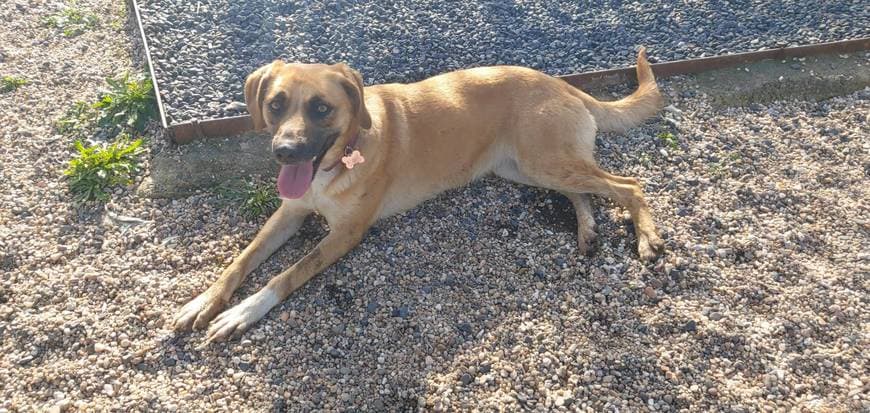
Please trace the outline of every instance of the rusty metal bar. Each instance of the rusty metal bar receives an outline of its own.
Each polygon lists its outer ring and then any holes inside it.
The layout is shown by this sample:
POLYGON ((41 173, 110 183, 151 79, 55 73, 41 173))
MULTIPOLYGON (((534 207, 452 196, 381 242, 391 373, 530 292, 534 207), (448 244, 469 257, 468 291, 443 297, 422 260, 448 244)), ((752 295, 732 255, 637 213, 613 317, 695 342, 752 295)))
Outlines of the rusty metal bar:
MULTIPOLYGON (((793 47, 780 48, 718 56, 652 64, 653 71, 658 78, 664 78, 676 75, 690 74, 729 67, 764 60, 811 56, 823 54, 845 53, 856 52, 870 49, 870 38, 858 39, 793 47)), ((635 66, 624 68, 596 71, 563 76, 559 77, 572 85, 579 88, 600 87, 624 83, 632 83, 636 81, 635 74, 635 66)))
MULTIPOLYGON (((865 38, 801 46, 781 48, 702 58, 652 64, 654 72, 659 79, 677 75, 690 74, 729 67, 764 60, 811 56, 824 54, 847 53, 870 50, 870 37, 865 38)), ((199 121, 192 121, 169 126, 174 141, 179 144, 187 143, 199 138, 222 137, 231 136, 252 130, 252 124, 249 115, 199 121)), ((590 88, 635 82, 635 66, 622 68, 589 72, 557 77, 578 88, 590 88)), ((160 106, 162 118, 166 124, 162 106, 160 106)))
POLYGON ((174 128, 174 126, 169 126, 166 119, 166 115, 156 76, 153 62, 151 56, 150 50, 142 21, 139 7, 136 0, 129 0, 132 6, 145 53, 146 62, 148 66, 152 82, 153 89, 155 96, 161 123, 164 128, 174 128))
POLYGON ((201 121, 191 121, 171 126, 172 134, 174 142, 181 144, 188 143, 196 139, 230 136, 253 130, 253 124, 250 115, 241 115, 232 117, 220 118, 201 121))

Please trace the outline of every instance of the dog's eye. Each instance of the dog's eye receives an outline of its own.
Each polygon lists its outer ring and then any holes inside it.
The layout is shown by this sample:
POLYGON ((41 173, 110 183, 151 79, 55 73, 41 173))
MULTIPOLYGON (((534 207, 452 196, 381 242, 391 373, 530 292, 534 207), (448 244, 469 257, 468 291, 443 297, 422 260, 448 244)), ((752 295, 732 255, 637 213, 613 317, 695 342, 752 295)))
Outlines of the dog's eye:
POLYGON ((273 100, 269 105, 270 110, 275 113, 277 113, 281 111, 282 107, 282 103, 277 100, 273 100))
POLYGON ((317 105, 315 109, 318 114, 322 116, 328 114, 331 109, 328 105, 322 103, 317 105))

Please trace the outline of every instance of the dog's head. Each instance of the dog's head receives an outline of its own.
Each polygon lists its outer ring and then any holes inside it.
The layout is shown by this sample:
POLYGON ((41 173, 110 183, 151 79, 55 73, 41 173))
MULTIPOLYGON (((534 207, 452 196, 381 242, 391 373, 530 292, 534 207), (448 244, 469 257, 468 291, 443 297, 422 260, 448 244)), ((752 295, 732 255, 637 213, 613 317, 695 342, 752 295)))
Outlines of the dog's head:
POLYGON ((363 83, 360 74, 344 64, 329 65, 315 64, 286 64, 281 61, 276 61, 258 69, 248 76, 245 85, 246 104, 256 130, 268 130, 272 135, 272 152, 283 168, 279 177, 279 190, 284 198, 297 198, 303 196, 320 164, 326 159, 326 166, 336 162, 343 154, 343 148, 360 128, 367 129, 371 127, 371 118, 365 106, 363 83))

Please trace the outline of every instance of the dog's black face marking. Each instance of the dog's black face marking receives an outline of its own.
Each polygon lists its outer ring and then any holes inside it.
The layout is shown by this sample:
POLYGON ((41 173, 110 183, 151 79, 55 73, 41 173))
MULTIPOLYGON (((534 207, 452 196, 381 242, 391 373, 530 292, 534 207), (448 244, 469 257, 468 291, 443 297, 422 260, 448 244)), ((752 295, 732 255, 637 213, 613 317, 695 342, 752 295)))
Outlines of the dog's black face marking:
POLYGON ((314 161, 314 172, 311 179, 314 179, 325 154, 333 147, 336 141, 341 134, 340 132, 335 132, 324 140, 324 145, 320 152, 314 161))
POLYGON ((306 111, 308 116, 313 120, 319 123, 328 124, 333 118, 334 107, 318 96, 317 96, 309 100, 306 111))
POLYGON ((317 125, 313 125, 298 132, 294 131, 282 133, 280 129, 273 137, 272 144, 272 150, 278 162, 284 164, 295 164, 308 162, 313 160, 316 168, 328 150, 333 146, 340 135, 341 131, 334 128, 322 128, 317 125))
POLYGON ((274 96, 268 104, 269 112, 271 116, 280 116, 285 108, 285 101, 286 97, 282 91, 274 96))

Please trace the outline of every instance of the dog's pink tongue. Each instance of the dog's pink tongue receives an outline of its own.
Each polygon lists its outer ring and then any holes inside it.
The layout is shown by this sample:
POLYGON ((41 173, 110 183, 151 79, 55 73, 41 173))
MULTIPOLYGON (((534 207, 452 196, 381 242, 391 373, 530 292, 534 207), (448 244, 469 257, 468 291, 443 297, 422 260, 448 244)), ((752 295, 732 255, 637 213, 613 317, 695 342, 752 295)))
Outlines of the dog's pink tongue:
POLYGON ((293 199, 301 198, 305 193, 309 187, 313 176, 313 161, 295 165, 283 165, 279 174, 277 184, 279 194, 282 198, 293 199))

